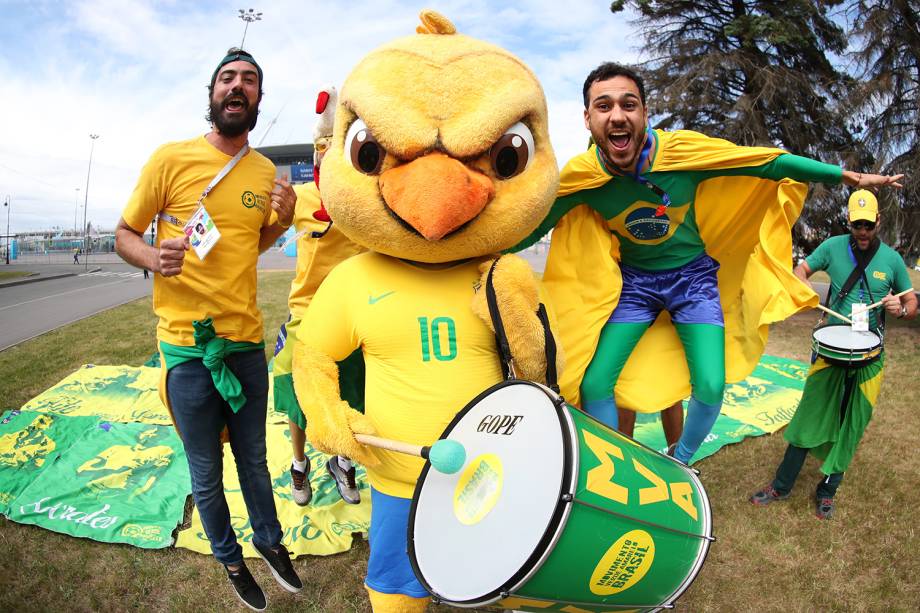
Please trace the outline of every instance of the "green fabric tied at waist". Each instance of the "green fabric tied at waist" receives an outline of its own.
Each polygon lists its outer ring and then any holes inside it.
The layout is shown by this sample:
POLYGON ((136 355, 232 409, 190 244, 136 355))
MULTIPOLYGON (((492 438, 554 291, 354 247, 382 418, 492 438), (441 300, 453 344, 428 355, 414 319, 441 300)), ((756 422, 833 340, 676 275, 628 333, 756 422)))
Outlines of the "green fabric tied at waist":
POLYGON ((192 360, 201 359, 204 365, 211 373, 216 390, 227 401, 234 413, 238 412, 246 402, 240 382, 225 363, 226 358, 235 353, 254 350, 264 350, 264 342, 256 343, 231 341, 217 336, 211 317, 200 321, 193 321, 195 346, 181 346, 169 344, 161 341, 159 345, 164 357, 166 370, 192 360))

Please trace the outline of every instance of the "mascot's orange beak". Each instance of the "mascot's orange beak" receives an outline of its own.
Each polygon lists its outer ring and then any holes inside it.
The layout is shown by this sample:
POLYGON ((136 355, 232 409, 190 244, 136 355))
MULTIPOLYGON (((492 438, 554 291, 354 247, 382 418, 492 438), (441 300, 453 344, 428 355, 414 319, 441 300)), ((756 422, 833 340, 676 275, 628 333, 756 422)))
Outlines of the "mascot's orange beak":
POLYGON ((442 153, 438 152, 426 155, 411 162, 385 171, 380 178, 381 193, 388 207, 429 241, 439 240, 477 216, 494 197, 495 188, 490 178, 483 174, 442 153))

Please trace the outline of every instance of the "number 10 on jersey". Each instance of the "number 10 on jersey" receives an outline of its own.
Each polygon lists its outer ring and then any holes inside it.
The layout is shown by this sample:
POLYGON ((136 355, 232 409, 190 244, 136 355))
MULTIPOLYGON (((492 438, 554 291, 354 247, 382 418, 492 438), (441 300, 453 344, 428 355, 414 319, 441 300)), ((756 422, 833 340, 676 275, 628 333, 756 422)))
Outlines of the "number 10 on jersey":
POLYGON ((448 317, 437 317, 430 320, 426 317, 418 317, 423 362, 431 362, 433 353, 434 359, 440 361, 451 361, 457 357, 456 328, 453 319, 448 317))

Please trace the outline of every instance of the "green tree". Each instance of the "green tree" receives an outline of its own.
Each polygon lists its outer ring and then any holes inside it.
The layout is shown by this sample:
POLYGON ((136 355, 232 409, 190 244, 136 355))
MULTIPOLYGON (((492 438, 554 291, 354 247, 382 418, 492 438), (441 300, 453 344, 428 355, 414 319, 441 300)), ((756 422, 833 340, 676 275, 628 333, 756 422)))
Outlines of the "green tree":
MULTIPOLYGON (((847 51, 848 36, 833 18, 844 0, 637 0, 618 0, 610 6, 615 14, 628 5, 636 9, 644 43, 644 60, 640 67, 646 78, 650 112, 659 127, 667 129, 688 128, 746 145, 779 146, 791 152, 855 168, 871 161, 854 140, 849 124, 837 102, 847 97, 854 85, 853 79, 830 59, 847 51)), ((831 234, 844 231, 844 189, 815 186, 794 234, 796 247, 806 253, 831 234)))
POLYGON ((864 1, 852 3, 847 13, 854 25, 852 32, 860 47, 852 53, 860 72, 861 84, 854 103, 861 110, 860 117, 864 141, 878 155, 880 171, 889 174, 905 173, 904 189, 898 193, 888 189, 880 194, 883 221, 880 231, 884 240, 899 250, 903 256, 912 260, 920 256, 920 165, 920 0, 896 0, 864 1))

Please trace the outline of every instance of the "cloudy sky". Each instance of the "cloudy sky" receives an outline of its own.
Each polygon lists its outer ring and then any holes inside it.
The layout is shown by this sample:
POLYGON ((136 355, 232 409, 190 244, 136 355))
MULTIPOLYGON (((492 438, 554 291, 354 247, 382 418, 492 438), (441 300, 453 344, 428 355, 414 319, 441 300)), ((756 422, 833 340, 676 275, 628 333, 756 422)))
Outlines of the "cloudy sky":
POLYGON ((253 145, 273 145, 311 142, 316 91, 325 84, 339 85, 361 56, 383 43, 414 32, 420 8, 431 7, 451 18, 460 32, 503 46, 520 56, 540 77, 549 100, 551 137, 560 162, 583 149, 586 140, 580 100, 582 79, 603 60, 635 61, 639 43, 626 16, 610 14, 607 0, 519 0, 513 3, 479 0, 262 1, 252 4, 174 0, 93 0, 72 2, 0 0, 2 48, 0 55, 0 93, 6 117, 0 147, 0 200, 11 197, 11 231, 58 227, 73 229, 75 212, 81 228, 92 133, 100 135, 94 146, 88 198, 88 220, 98 227, 113 229, 145 161, 159 144, 203 134, 210 128, 204 119, 210 75, 226 49, 241 42, 245 23, 238 18, 238 8, 252 8, 263 13, 262 20, 250 24, 245 42, 266 73, 260 121, 250 140, 253 145))

